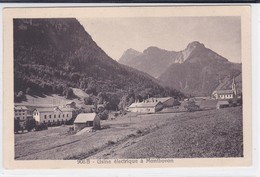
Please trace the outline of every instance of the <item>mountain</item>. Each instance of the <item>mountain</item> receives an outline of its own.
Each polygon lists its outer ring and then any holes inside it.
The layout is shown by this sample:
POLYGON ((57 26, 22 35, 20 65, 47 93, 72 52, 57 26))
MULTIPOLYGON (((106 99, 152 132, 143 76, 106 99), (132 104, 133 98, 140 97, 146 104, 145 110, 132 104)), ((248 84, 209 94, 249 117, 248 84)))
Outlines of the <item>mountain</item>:
POLYGON ((115 93, 121 95, 132 90, 136 92, 146 91, 152 95, 165 94, 170 93, 158 84, 156 80, 147 74, 136 70, 127 66, 122 65, 112 59, 100 48, 77 20, 73 18, 54 19, 14 19, 13 23, 14 27, 14 89, 15 93, 24 92, 37 95, 55 93, 65 95, 69 88, 79 88, 90 94, 96 95, 101 92, 115 93))
MULTIPOLYGON (((229 89, 231 85, 232 78, 235 77, 237 81, 239 86, 238 90, 241 90, 240 86, 242 86, 241 80, 241 71, 242 65, 240 64, 230 62, 225 58, 210 49, 206 48, 202 43, 196 41, 190 43, 184 50, 176 52, 174 51, 168 51, 154 47, 150 47, 144 51, 144 52, 133 58, 127 57, 129 58, 124 57, 124 60, 119 59, 119 62, 135 68, 145 72, 155 77, 165 86, 171 87, 181 91, 188 95, 201 96, 207 96, 211 94, 215 89, 229 89)), ((123 56, 129 56, 126 51, 123 56)))
POLYGON ((135 68, 139 70, 147 73, 156 78, 160 76, 167 66, 168 66, 174 63, 178 63, 182 62, 182 57, 181 59, 180 53, 177 52, 164 50, 157 47, 149 47, 141 53, 133 49, 129 49, 125 51, 121 58, 118 61, 119 63, 135 68))

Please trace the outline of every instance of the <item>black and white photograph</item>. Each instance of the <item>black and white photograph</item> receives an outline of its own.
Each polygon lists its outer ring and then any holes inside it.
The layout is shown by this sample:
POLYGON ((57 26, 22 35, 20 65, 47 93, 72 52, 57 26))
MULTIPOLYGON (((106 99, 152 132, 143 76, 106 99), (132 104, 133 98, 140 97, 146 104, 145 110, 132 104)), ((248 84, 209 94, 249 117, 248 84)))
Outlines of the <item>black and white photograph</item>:
POLYGON ((242 15, 185 15, 184 12, 178 15, 166 16, 155 15, 145 16, 106 16, 105 12, 101 16, 49 17, 18 17, 14 16, 10 22, 12 38, 12 75, 9 76, 12 88, 8 88, 12 94, 12 121, 11 129, 7 131, 12 133, 13 149, 14 153, 13 161, 20 161, 61 160, 87 164, 97 159, 96 164, 129 164, 138 162, 150 164, 174 163, 174 159, 239 159, 250 158, 250 153, 246 152, 248 145, 248 134, 245 130, 250 118, 245 116, 251 109, 245 110, 244 104, 248 104, 250 93, 245 85, 249 79, 243 75, 249 70, 243 66, 250 64, 250 58, 246 58, 244 47, 250 49, 245 39, 242 15))

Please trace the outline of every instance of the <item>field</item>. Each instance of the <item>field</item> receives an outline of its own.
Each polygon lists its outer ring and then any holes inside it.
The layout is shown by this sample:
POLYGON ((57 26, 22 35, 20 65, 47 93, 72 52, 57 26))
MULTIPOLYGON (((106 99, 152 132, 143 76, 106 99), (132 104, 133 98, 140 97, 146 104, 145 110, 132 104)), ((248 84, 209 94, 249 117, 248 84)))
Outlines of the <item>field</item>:
POLYGON ((83 98, 89 96, 85 92, 80 89, 74 88, 73 89, 72 87, 74 95, 78 98, 71 99, 67 99, 63 96, 60 96, 56 94, 47 95, 37 96, 26 95, 26 101, 23 101, 19 103, 15 103, 15 105, 32 106, 43 107, 47 107, 56 106, 65 105, 69 102, 70 102, 74 101, 77 105, 78 106, 84 103, 83 98))
POLYGON ((80 135, 72 135, 68 134, 69 126, 63 126, 39 132, 32 132, 15 135, 15 159, 19 160, 22 159, 78 159, 89 158, 93 159, 100 158, 144 158, 148 157, 169 158, 183 158, 206 157, 243 157, 243 151, 242 116, 242 108, 239 107, 217 110, 201 111, 190 113, 175 113, 153 114, 142 115, 130 114, 111 120, 101 121, 103 129, 95 132, 86 132, 80 135))

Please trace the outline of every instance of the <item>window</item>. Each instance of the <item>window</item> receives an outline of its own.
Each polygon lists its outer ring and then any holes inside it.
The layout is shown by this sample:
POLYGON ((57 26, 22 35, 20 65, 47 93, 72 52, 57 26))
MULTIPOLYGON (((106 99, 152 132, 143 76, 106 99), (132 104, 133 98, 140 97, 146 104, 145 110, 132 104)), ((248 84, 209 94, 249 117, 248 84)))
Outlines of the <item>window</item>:
POLYGON ((60 119, 60 114, 58 116, 60 119))
POLYGON ((45 120, 47 117, 47 115, 44 115, 45 120))
POLYGON ((63 113, 63 117, 64 119, 64 115, 63 113))
POLYGON ((49 114, 49 118, 52 118, 51 114, 50 116, 49 114))
POLYGON ((54 115, 54 118, 56 118, 56 115, 54 115))
POLYGON ((43 123, 45 123, 45 120, 43 120, 43 123))
POLYGON ((68 113, 67 116, 68 118, 68 113))

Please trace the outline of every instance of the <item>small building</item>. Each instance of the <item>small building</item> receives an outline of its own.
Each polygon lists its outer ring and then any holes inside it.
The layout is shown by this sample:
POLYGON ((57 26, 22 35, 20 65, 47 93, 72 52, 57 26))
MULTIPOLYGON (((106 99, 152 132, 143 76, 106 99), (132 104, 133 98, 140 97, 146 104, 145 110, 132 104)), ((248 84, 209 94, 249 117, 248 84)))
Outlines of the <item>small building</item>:
POLYGON ((37 121, 35 122, 42 123, 48 123, 65 122, 71 119, 72 117, 72 109, 68 108, 50 107, 44 107, 40 108, 36 108, 33 112, 33 118, 37 121))
POLYGON ((229 107, 229 102, 227 101, 218 101, 217 104, 216 108, 219 109, 225 108, 229 107))
POLYGON ((80 113, 76 118, 74 121, 74 129, 75 131, 79 131, 84 128, 87 127, 93 127, 95 123, 96 124, 99 124, 100 127, 100 120, 96 113, 80 113))
POLYGON ((17 120, 21 121, 25 121, 27 119, 28 109, 26 106, 15 106, 14 109, 14 118, 17 120))
POLYGON ((157 101, 158 102, 149 102, 143 101, 145 102, 137 102, 132 104, 128 107, 128 111, 132 112, 149 113, 154 113, 159 111, 162 110, 163 106, 163 104, 162 103, 157 101))

